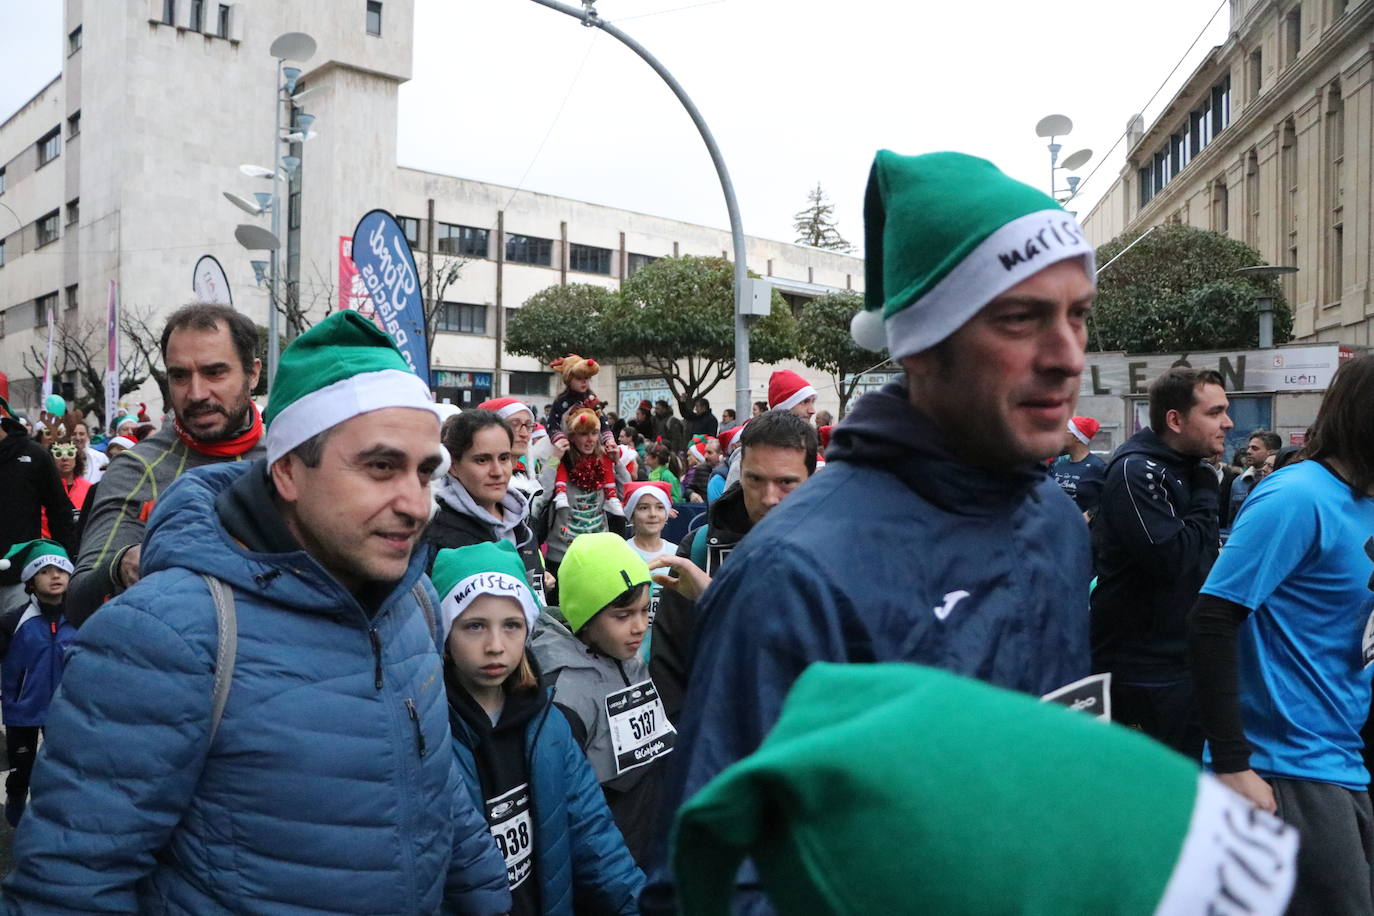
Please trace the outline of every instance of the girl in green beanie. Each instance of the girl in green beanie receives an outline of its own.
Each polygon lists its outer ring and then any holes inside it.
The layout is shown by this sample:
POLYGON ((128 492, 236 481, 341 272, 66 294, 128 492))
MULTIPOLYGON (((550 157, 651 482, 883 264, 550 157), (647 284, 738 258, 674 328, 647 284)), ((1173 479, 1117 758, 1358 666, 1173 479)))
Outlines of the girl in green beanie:
POLYGON ((566 624, 543 615, 531 646, 545 677, 555 683, 555 702, 565 711, 605 794, 606 800, 632 854, 641 865, 645 863, 657 822, 665 763, 676 739, 646 665, 637 654, 647 634, 650 574, 645 561, 619 536, 610 532, 580 535, 572 542, 560 568, 561 611, 566 624))

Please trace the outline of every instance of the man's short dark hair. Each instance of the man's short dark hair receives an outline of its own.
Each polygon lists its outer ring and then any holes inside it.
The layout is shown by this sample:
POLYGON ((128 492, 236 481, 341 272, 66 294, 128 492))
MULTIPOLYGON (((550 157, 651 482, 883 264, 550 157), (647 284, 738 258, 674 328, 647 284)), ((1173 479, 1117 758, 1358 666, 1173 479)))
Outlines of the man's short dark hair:
POLYGON ((174 331, 190 328, 210 331, 217 330, 221 323, 226 326, 245 372, 252 373, 258 344, 258 330, 250 318, 228 306, 215 304, 193 303, 179 308, 169 316, 161 336, 160 349, 165 363, 170 336, 174 331))
POLYGON ((1247 443, 1251 440, 1259 438, 1267 450, 1274 453, 1283 447, 1282 439, 1278 434, 1271 430, 1263 429, 1252 431, 1247 439, 1247 443))
POLYGON ((709 410, 710 408, 710 403, 708 399, 703 397, 697 399, 696 404, 704 409, 709 410))
POLYGON ((663 399, 659 399, 655 401, 655 409, 662 407, 670 417, 673 413, 673 409, 669 402, 663 399))
POLYGON ((1304 450, 1304 457, 1312 459, 1337 459, 1349 476, 1349 482, 1357 498, 1366 496, 1374 486, 1374 422, 1370 421, 1371 406, 1374 402, 1374 353, 1342 362, 1324 396, 1304 450))
POLYGON ((740 434, 741 460, 749 447, 757 445, 799 450, 804 453, 808 474, 814 473, 819 449, 819 442, 816 430, 810 423, 788 410, 774 409, 765 412, 748 423, 740 434))
POLYGON ((444 422, 441 434, 441 440, 455 464, 460 461, 465 453, 472 448, 477 433, 487 428, 500 427, 507 435, 509 443, 513 445, 514 437, 510 428, 498 413, 488 410, 475 409, 464 411, 444 422))
POLYGON ((1151 383, 1148 390, 1150 426, 1157 435, 1167 430, 1167 414, 1173 409, 1184 415, 1197 403, 1197 389, 1204 385, 1213 384, 1224 388, 1223 378, 1215 369, 1171 368, 1163 373, 1151 383))

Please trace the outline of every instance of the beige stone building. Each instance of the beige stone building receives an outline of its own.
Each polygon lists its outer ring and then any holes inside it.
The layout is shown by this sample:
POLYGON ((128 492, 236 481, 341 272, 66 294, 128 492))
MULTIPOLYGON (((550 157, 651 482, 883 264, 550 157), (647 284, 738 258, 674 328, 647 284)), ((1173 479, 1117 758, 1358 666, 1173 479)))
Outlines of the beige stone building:
POLYGON ((1137 118, 1128 131, 1128 161, 1109 191, 1083 221, 1085 230, 1095 245, 1163 223, 1174 222, 1215 230, 1254 245, 1267 263, 1299 267, 1298 273, 1284 279, 1285 293, 1295 312, 1294 336, 1301 341, 1367 346, 1374 344, 1374 30, 1374 0, 1230 0, 1231 28, 1226 44, 1213 49, 1148 130, 1137 118))
MULTIPOLYGON (((268 299, 250 264, 265 255, 246 251, 234 239, 237 224, 269 222, 243 213, 221 196, 226 190, 250 200, 271 183, 240 173, 240 164, 271 165, 276 65, 268 47, 283 32, 308 32, 319 49, 303 66, 292 105, 315 116, 315 137, 291 149, 302 160, 283 196, 281 228, 284 272, 300 303, 315 320, 342 303, 340 244, 369 209, 382 208, 401 216, 423 275, 462 258, 460 277, 442 288, 443 313, 433 349, 431 383, 441 397, 470 405, 497 391, 547 403, 556 392, 554 376, 534 360, 505 353, 499 336, 506 315, 538 290, 558 283, 585 282, 613 286, 651 259, 672 254, 722 255, 732 248, 728 231, 397 165, 398 87, 412 76, 413 0, 65 0, 66 52, 61 72, 29 102, 0 122, 0 303, 0 367, 9 377, 16 408, 35 409, 39 384, 23 356, 45 345, 48 307, 71 328, 97 325, 96 352, 103 361, 103 325, 109 282, 118 281, 121 306, 161 316, 192 298, 192 267, 203 253, 216 256, 226 271, 236 307, 265 324, 268 299)), ((760 238, 748 239, 748 265, 796 303, 834 289, 862 288, 863 266, 859 258, 760 238)), ((609 369, 596 382, 598 394, 617 405, 667 393, 647 378, 619 378, 609 369)), ((834 410, 838 398, 815 372, 793 365, 821 389, 821 405, 834 410)), ((716 412, 734 402, 733 378, 710 393, 716 412)), ((770 367, 754 365, 750 394, 761 400, 770 367)), ((124 400, 162 406, 152 384, 124 400)))

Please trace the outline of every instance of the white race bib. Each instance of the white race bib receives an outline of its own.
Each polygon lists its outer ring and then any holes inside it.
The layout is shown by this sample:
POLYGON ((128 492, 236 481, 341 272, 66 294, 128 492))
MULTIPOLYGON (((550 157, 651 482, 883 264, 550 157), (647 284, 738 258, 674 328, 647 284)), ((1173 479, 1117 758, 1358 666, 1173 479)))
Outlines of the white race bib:
POLYGON ((649 679, 607 695, 605 700, 618 775, 648 763, 671 752, 675 743, 676 731, 668 720, 653 680, 649 679))
POLYGON ((507 868, 509 887, 513 890, 529 877, 532 870, 532 832, 531 803, 528 785, 523 784, 498 797, 487 801, 485 805, 488 824, 507 868))

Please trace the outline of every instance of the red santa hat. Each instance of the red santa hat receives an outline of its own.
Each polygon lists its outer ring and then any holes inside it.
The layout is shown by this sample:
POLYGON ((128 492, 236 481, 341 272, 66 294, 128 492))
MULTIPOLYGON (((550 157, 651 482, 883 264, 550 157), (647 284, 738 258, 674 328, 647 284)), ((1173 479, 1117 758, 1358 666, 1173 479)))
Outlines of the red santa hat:
POLYGON ((671 511, 671 485, 665 481, 630 482, 626 487, 626 495, 625 512, 627 516, 632 516, 636 506, 641 499, 647 497, 658 499, 666 511, 671 511))
POLYGON ((531 435, 531 441, 532 443, 542 438, 548 438, 548 433, 546 427, 541 423, 536 422, 534 430, 531 435))
POLYGON ((777 370, 770 376, 768 390, 768 409, 782 409, 787 410, 816 395, 816 390, 797 373, 787 370, 777 370))
POLYGON ((491 411, 497 413, 503 420, 507 420, 513 415, 520 412, 528 412, 533 418, 533 412, 529 406, 515 398, 506 397, 487 400, 477 405, 478 409, 491 411))
POLYGON ((699 434, 692 437, 688 452, 689 456, 695 457, 699 463, 705 464, 705 450, 707 446, 714 438, 703 434, 699 434))
POLYGON ((1067 431, 1085 445, 1089 445, 1091 441, 1100 429, 1100 423, 1092 417, 1077 416, 1070 419, 1067 425, 1067 431))
POLYGON ((732 452, 735 445, 735 441, 749 421, 721 432, 718 439, 723 455, 728 455, 732 452))

